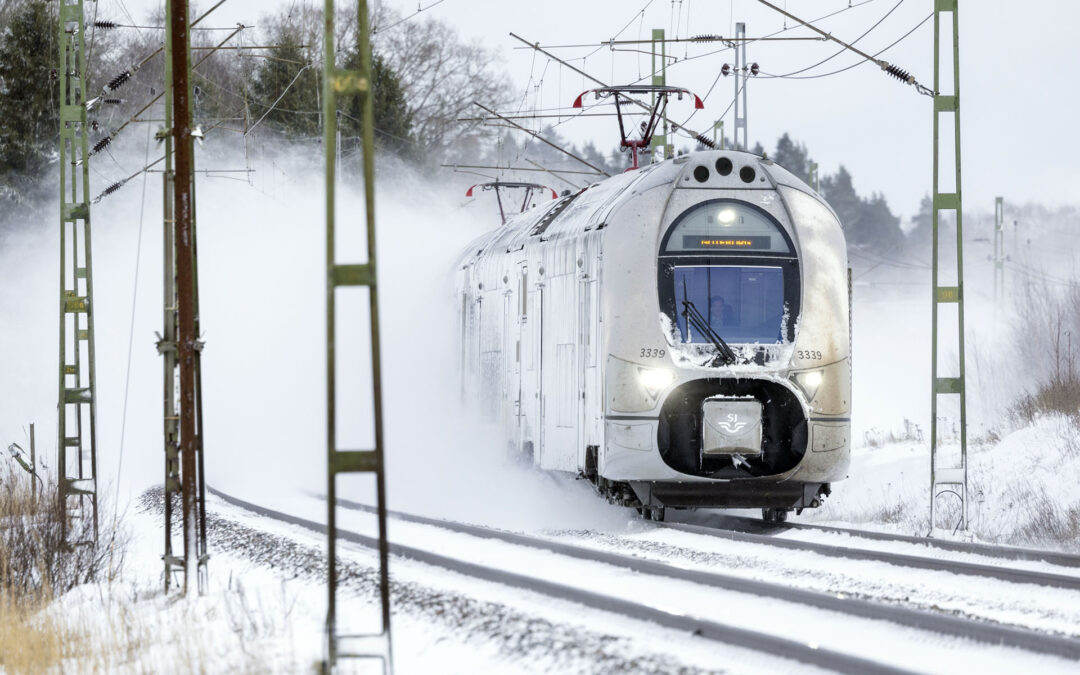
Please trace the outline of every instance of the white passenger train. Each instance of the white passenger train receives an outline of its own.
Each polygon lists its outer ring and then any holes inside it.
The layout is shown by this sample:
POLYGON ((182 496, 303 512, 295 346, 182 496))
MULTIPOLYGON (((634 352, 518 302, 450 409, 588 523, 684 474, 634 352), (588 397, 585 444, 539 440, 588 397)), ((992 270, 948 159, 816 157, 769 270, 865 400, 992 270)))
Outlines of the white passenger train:
POLYGON ((619 175, 520 214, 472 244, 459 262, 461 353, 465 391, 505 433, 511 450, 543 469, 578 474, 592 481, 610 500, 637 508, 648 518, 663 519, 665 507, 761 507, 766 520, 783 520, 789 510, 818 506, 834 481, 845 477, 850 459, 850 296, 844 235, 836 215, 817 193, 785 169, 757 155, 731 151, 696 152, 619 175))

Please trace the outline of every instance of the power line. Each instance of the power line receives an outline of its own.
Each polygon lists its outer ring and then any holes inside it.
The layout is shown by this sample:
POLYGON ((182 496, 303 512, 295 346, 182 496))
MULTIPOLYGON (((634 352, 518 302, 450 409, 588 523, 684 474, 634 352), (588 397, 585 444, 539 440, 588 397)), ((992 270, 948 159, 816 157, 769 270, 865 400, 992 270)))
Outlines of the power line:
POLYGON ((383 27, 373 27, 371 32, 373 37, 379 33, 387 31, 412 19, 423 12, 445 2, 445 0, 436 0, 429 5, 422 7, 418 5, 417 10, 411 14, 402 18, 387 26, 383 27))
MULTIPOLYGON (((819 23, 840 14, 876 1, 877 0, 862 0, 862 2, 855 3, 817 18, 811 20, 815 23, 819 23)), ((752 42, 747 43, 748 45, 765 38, 770 38, 798 28, 798 26, 786 27, 764 36, 752 42)), ((718 72, 714 81, 702 98, 705 102, 714 90, 719 81, 722 76, 722 72, 718 72)), ((683 124, 689 123, 698 112, 696 109, 687 117, 683 124)), ((718 53, 732 49, 732 47, 725 47, 725 48, 711 52, 702 56, 718 53)), ((725 111, 729 110, 734 104, 734 98, 725 111)), ((679 62, 680 63, 699 57, 691 57, 679 62)), ((673 66, 678 64, 670 64, 673 66)), ((736 93, 736 97, 740 94, 736 93)))
MULTIPOLYGON (((899 0, 893 7, 876 22, 850 44, 856 44, 879 26, 893 13, 903 4, 904 0, 899 0)), ((785 74, 778 77, 788 77, 799 74, 823 64, 831 60, 837 56, 848 50, 840 49, 828 57, 812 65, 785 74)))
POLYGON ((765 0, 756 0, 760 3, 800 23, 821 35, 868 60, 872 61, 888 74, 905 83, 914 86, 919 93, 930 96, 936 96, 936 92, 919 83, 913 75, 893 64, 877 59, 875 55, 870 55, 855 47, 851 43, 847 43, 818 28, 811 23, 797 17, 765 0))
MULTIPOLYGON (((801 76, 795 75, 781 75, 765 73, 762 74, 765 79, 817 79, 827 77, 845 72, 854 68, 864 63, 869 59, 863 59, 843 68, 834 71, 812 75, 801 76)), ((886 52, 904 40, 925 24, 928 20, 932 18, 934 14, 930 13, 914 27, 895 41, 873 55, 875 57, 886 52)))

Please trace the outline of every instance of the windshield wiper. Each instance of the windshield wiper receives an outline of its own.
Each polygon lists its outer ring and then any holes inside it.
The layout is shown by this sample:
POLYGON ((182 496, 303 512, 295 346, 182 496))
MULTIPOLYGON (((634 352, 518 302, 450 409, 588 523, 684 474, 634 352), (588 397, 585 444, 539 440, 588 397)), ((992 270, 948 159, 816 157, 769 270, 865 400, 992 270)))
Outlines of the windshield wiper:
MULTIPOLYGON (((694 304, 688 297, 685 280, 683 282, 684 298, 683 303, 684 309, 683 314, 687 327, 691 325, 714 344, 718 352, 717 357, 722 365, 731 365, 737 363, 738 358, 725 341, 712 328, 694 304)), ((713 366, 718 364, 714 361, 713 366)))

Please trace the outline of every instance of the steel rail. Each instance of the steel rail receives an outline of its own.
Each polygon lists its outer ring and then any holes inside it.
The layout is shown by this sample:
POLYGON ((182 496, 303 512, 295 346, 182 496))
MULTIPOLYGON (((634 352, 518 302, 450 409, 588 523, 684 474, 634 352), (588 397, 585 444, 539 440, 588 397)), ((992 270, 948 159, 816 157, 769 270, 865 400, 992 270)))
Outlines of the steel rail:
MULTIPOLYGON (((787 522, 767 524, 755 519, 741 516, 723 515, 712 515, 709 519, 718 521, 717 526, 744 532, 765 534, 770 531, 791 529, 796 530, 817 531, 879 541, 891 541, 921 545, 946 551, 972 554, 1001 559, 1040 562, 1067 567, 1080 567, 1080 556, 1061 552, 1037 549, 969 542, 964 542, 916 536, 812 524, 787 522)), ((704 527, 715 527, 705 523, 704 527)))
MULTIPOLYGON (((822 593, 761 581, 674 566, 658 561, 628 556, 496 529, 399 512, 390 510, 387 515, 402 521, 437 527, 482 538, 495 539, 506 543, 537 548, 568 557, 627 568, 638 573, 677 579, 722 590, 738 592, 790 602, 873 620, 882 620, 904 626, 995 645, 1001 645, 1072 659, 1080 659, 1080 639, 1059 636, 1032 630, 866 600, 841 594, 822 593)), ((338 498, 337 503, 340 507, 371 513, 375 510, 368 505, 338 498)))
MULTIPOLYGON (((727 645, 852 675, 909 673, 910 671, 790 639, 728 625, 550 581, 469 562, 401 544, 390 543, 390 551, 395 555, 455 572, 485 581, 506 585, 637 620, 651 623, 727 645)), ((319 533, 326 533, 326 525, 253 504, 209 487, 211 493, 226 502, 257 514, 319 533)), ((684 571, 656 563, 606 554, 617 560, 616 565, 632 568, 636 564, 655 570, 649 573, 677 577, 669 572, 684 571)), ((338 528, 338 537, 369 548, 377 548, 377 538, 338 528)), ((514 534, 528 541, 527 545, 556 551, 562 547, 572 550, 578 548, 514 534)), ((500 539, 510 534, 484 528, 475 528, 484 532, 481 536, 500 539)), ((459 524, 436 521, 443 527, 459 524)), ((344 500, 338 500, 338 505, 347 506, 344 500)))
POLYGON ((679 523, 657 522, 656 526, 675 530, 727 539, 734 541, 816 553, 825 556, 886 563, 911 568, 949 572, 966 575, 1080 591, 1080 577, 1048 573, 1005 567, 848 547, 772 537, 761 534, 754 534, 733 530, 723 530, 704 526, 679 523))

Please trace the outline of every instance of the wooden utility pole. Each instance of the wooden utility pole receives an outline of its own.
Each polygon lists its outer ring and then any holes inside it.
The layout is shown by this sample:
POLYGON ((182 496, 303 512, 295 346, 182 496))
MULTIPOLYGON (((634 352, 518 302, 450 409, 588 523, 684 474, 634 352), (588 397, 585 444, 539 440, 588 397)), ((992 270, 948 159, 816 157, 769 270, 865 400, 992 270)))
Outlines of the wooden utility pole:
POLYGON ((182 511, 184 576, 184 593, 189 592, 191 573, 199 565, 196 502, 196 420, 195 379, 197 336, 195 327, 193 257, 193 209, 192 176, 193 156, 191 111, 189 99, 189 33, 187 0, 172 0, 172 11, 169 17, 172 36, 171 67, 173 98, 174 181, 176 281, 179 330, 177 344, 180 378, 180 406, 181 504, 182 511))

